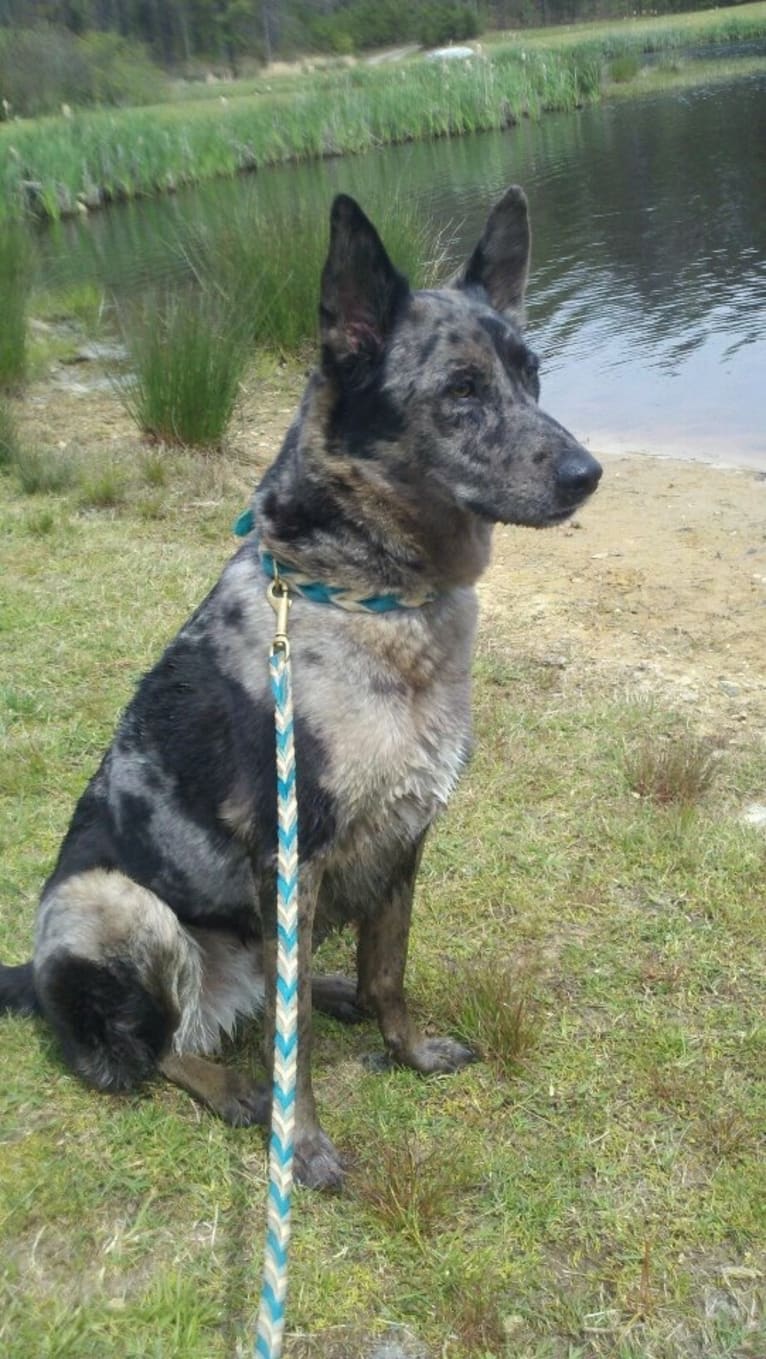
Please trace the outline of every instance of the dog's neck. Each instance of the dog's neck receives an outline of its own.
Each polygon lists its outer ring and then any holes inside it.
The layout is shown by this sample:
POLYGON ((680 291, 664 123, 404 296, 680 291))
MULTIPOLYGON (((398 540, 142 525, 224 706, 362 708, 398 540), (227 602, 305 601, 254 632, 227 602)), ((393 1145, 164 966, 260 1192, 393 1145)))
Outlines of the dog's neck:
POLYGON ((328 395, 325 384, 314 375, 279 454, 256 490, 254 509, 258 540, 273 556, 317 580, 367 594, 438 592, 473 584, 488 566, 491 544, 491 525, 418 481, 389 483, 373 460, 352 459, 328 440, 328 395))

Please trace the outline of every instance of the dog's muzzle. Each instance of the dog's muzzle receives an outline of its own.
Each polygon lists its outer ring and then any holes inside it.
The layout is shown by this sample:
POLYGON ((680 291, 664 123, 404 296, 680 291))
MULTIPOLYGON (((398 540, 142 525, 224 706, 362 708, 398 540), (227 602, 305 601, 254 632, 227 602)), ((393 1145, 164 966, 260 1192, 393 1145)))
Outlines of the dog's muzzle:
POLYGON ((578 447, 577 451, 568 452, 557 466, 555 476, 555 486, 557 497, 562 505, 574 507, 580 503, 595 490, 602 476, 602 466, 584 449, 578 447))

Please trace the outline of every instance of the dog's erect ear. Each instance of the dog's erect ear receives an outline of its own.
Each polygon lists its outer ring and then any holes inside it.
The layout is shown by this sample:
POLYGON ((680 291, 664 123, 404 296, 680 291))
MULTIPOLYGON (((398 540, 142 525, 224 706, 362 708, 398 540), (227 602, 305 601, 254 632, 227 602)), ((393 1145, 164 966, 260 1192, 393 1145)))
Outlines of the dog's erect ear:
POLYGON ((531 237, 526 195, 519 186, 511 186, 490 213, 482 236, 464 268, 453 280, 453 285, 460 288, 477 287, 483 288, 495 310, 510 313, 520 321, 523 316, 524 297, 529 266, 531 237))
POLYGON ((322 275, 320 302, 320 326, 324 357, 341 363, 359 360, 363 369, 381 354, 399 309, 409 294, 409 283, 393 266, 375 229, 353 199, 340 194, 334 200, 331 211, 329 251, 322 275))

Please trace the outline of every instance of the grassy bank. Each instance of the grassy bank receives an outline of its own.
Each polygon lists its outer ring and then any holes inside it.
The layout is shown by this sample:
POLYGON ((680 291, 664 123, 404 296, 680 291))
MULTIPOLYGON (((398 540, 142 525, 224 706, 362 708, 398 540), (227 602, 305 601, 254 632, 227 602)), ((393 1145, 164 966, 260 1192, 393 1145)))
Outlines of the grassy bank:
MULTIPOLYGON (((757 727, 732 719, 712 740, 669 706, 631 701, 594 665, 590 646, 567 662, 540 642, 540 615, 574 592, 575 614, 629 631, 643 624, 622 608, 615 551, 594 552, 593 524, 607 525, 617 503, 599 497, 577 534, 499 534, 499 563, 488 583, 476 673, 477 758, 428 848, 416 908, 409 987, 422 1021, 479 1042, 486 1060, 454 1078, 423 1082, 408 1072, 371 1073, 363 1059, 381 1046, 373 1025, 349 1031, 318 1020, 316 1083, 327 1127, 353 1167, 348 1190, 338 1199, 298 1194, 292 1253, 286 1359, 363 1359, 376 1335, 396 1322, 426 1345, 429 1359, 759 1359, 766 1350, 762 1195, 763 1081, 764 839, 737 819, 742 802, 762 797, 766 769, 757 727), (545 565, 526 599, 517 582, 554 540, 566 549, 557 572, 545 565), (581 603, 602 573, 615 605, 581 603)), ((69 1077, 41 1024, 2 1020, 0 1348, 8 1358, 225 1359, 247 1348, 259 1283, 266 1163, 260 1134, 221 1126, 168 1086, 120 1100, 93 1094, 69 1077)), ((0 475, 0 515, 6 588, 3 627, 0 958, 17 962, 29 955, 35 899, 82 785, 96 764, 135 679, 213 582, 231 547, 230 524, 255 473, 251 451, 277 436, 242 411, 241 463, 138 452, 104 402, 94 399, 83 412, 78 484, 26 496, 14 475, 0 475), (107 455, 120 498, 96 499, 107 455)), ((302 380, 290 369, 250 375, 259 413, 273 408, 283 429, 302 380)), ((677 645, 683 673, 709 649, 666 602, 666 649, 677 645)), ((15 404, 16 441, 39 429, 39 406, 15 404)), ((322 966, 350 968, 352 940, 325 947, 322 966)), ((642 656, 649 653, 665 576, 654 580, 642 656)), ((247 1033, 226 1055, 242 1067, 255 1060, 257 1038, 247 1033)), ((72 406, 51 405, 51 437, 71 428, 72 406)), ((747 558, 742 597, 752 613, 752 558, 747 558)), ((718 487, 707 503, 726 507, 733 489, 718 487)), ((604 495, 618 497, 620 481, 608 467, 604 495)), ((692 550, 701 526, 677 539, 692 550)), ((731 537, 730 554, 739 563, 743 539, 731 537)), ((622 494, 637 493, 635 469, 622 494)), ((739 580, 728 556, 720 568, 739 580)))
POLYGON ((50 118, 0 127, 0 202, 7 212, 25 202, 51 218, 105 201, 167 191, 183 184, 294 160, 353 153, 384 144, 502 128, 525 116, 537 118, 546 110, 567 110, 598 99, 615 58, 644 51, 675 50, 704 43, 743 41, 766 37, 766 3, 731 10, 635 25, 618 23, 562 32, 523 33, 488 44, 485 53, 466 63, 452 63, 447 69, 419 58, 401 64, 316 72, 282 88, 277 77, 260 93, 214 102, 205 100, 114 112, 80 112, 69 118, 50 118))
POLYGON ((675 48, 753 41, 763 38, 766 21, 766 3, 761 0, 724 9, 711 9, 674 15, 641 17, 610 21, 598 21, 559 25, 520 31, 483 34, 482 44, 491 50, 511 39, 527 45, 550 48, 569 47, 579 43, 593 42, 608 54, 616 51, 635 50, 653 52, 675 48))

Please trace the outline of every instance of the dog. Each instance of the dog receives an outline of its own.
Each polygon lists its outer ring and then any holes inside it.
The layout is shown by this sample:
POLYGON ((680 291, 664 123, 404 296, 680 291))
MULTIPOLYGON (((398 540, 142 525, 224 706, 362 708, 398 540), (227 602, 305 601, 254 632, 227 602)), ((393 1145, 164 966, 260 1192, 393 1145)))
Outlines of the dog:
POLYGON ((454 788, 470 753, 470 676, 477 612, 474 585, 488 564, 494 523, 542 527, 563 522, 596 489, 602 468, 563 427, 540 409, 538 360, 523 338, 523 307, 531 247, 527 203, 521 188, 511 187, 492 211, 469 261, 445 288, 412 292, 358 204, 343 194, 334 200, 320 298, 321 354, 280 452, 253 495, 253 526, 211 592, 140 684, 96 773, 81 796, 40 903, 32 962, 0 968, 0 1008, 42 1014, 56 1033, 66 1062, 87 1084, 105 1091, 133 1090, 158 1071, 233 1124, 269 1123, 270 1087, 209 1060, 239 1021, 262 1011, 267 1075, 273 1046, 276 956, 276 811, 274 712, 269 692, 268 653, 275 626, 264 561, 279 563, 286 582, 294 581, 289 628, 293 672, 299 819, 299 976, 295 1175, 305 1185, 331 1189, 342 1183, 342 1161, 318 1122, 310 1071, 312 1005, 345 1021, 375 1015, 390 1060, 425 1074, 457 1071, 475 1054, 453 1038, 424 1036, 410 1017, 403 988, 415 878, 426 832, 454 788), (312 951, 326 933, 349 922, 358 930, 356 980, 311 976, 312 951))

